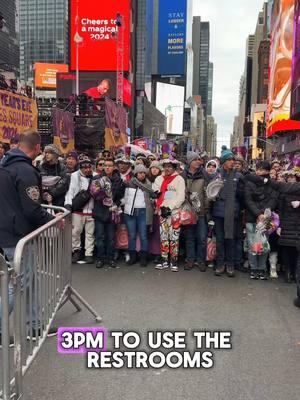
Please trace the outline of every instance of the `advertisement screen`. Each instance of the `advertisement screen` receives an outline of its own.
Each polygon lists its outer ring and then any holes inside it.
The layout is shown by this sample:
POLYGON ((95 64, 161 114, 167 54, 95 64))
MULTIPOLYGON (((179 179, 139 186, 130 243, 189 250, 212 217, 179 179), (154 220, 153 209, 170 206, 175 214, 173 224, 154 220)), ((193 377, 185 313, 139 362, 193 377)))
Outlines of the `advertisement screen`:
POLYGON ((184 102, 185 88, 181 86, 162 83, 158 82, 157 84, 156 99, 156 108, 167 118, 166 125, 166 133, 171 134, 182 135, 183 133, 184 102))
POLYGON ((37 88, 48 89, 56 89, 56 74, 60 72, 64 73, 68 72, 69 69, 67 64, 59 64, 39 63, 35 63, 34 70, 35 68, 35 87, 37 88))
POLYGON ((293 62, 292 85, 292 97, 291 106, 292 110, 291 113, 291 117, 294 119, 300 120, 300 2, 296 0, 295 4, 294 33, 294 47, 293 62))
POLYGON ((271 22, 271 39, 270 62, 270 72, 268 124, 268 137, 277 131, 275 123, 283 124, 278 121, 285 121, 290 119, 292 62, 293 52, 294 20, 294 0, 275 0, 273 6, 271 22))
POLYGON ((187 0, 175 0, 171 1, 159 1, 159 14, 158 37, 158 74, 163 75, 183 75, 185 72, 185 68, 186 32, 187 4, 187 0))
MULTIPOLYGON (((116 73, 112 72, 80 72, 79 77, 79 94, 85 94, 89 97, 96 99, 103 99, 107 96, 115 101, 116 97, 116 73)), ((57 76, 57 98, 67 99, 68 98, 76 93, 76 73, 64 73, 66 74, 59 73, 57 76)), ((131 106, 131 83, 125 78, 123 78, 123 100, 125 105, 131 106)))
POLYGON ((129 63, 130 21, 130 0, 110 0, 106 1, 84 0, 70 0, 70 23, 71 27, 70 44, 70 59, 71 70, 76 70, 76 48, 78 42, 78 52, 79 70, 86 71, 117 71, 117 44, 119 43, 124 59, 124 71, 129 71, 129 63), (118 28, 117 24, 121 21, 122 27, 118 28), (117 13, 122 17, 117 19, 117 13))

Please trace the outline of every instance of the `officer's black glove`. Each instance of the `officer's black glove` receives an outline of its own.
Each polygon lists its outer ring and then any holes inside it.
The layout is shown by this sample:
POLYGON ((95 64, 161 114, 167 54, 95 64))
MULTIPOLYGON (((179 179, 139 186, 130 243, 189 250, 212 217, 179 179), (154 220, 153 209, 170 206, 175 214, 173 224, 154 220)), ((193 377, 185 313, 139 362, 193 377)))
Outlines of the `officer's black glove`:
POLYGON ((70 205, 65 205, 64 208, 69 211, 72 212, 72 206, 70 205))
POLYGON ((170 208, 168 207, 164 207, 164 206, 160 208, 161 212, 161 216, 164 218, 166 218, 171 215, 172 212, 170 208))

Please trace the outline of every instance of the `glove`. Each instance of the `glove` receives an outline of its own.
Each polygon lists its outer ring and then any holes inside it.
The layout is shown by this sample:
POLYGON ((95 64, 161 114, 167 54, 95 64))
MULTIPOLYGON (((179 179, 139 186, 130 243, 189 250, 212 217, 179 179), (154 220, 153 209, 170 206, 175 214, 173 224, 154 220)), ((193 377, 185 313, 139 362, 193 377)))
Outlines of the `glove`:
POLYGON ((65 205, 64 208, 69 211, 72 212, 72 206, 70 205, 65 205))
POLYGON ((168 207, 163 207, 165 206, 161 207, 160 212, 161 210, 161 216, 164 218, 166 218, 172 214, 170 213, 172 213, 170 208, 168 207))
POLYGON ((153 192, 155 193, 151 193, 150 197, 154 199, 158 199, 160 196, 162 194, 158 191, 153 192))
POLYGON ((294 209, 299 208, 300 204, 300 201, 292 201, 291 204, 294 209))

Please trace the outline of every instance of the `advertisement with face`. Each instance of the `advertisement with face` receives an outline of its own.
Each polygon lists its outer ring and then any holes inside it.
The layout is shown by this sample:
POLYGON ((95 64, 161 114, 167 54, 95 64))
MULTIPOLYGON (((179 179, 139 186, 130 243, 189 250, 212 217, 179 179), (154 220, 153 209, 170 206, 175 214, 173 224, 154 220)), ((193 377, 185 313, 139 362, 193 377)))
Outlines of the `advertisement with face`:
POLYGON ((271 40, 270 63, 269 107, 268 136, 274 133, 274 126, 277 122, 290 119, 291 91, 292 78, 291 80, 293 49, 294 23, 294 0, 275 0, 273 6, 271 24, 271 40))
POLYGON ((185 88, 182 86, 168 84, 157 82, 156 97, 156 107, 166 118, 166 133, 171 134, 182 135, 183 133, 184 102, 185 88))
POLYGON ((124 71, 129 71, 130 49, 130 0, 112 0, 106 1, 84 0, 70 0, 70 22, 71 26, 70 31, 70 60, 71 70, 76 70, 76 48, 78 42, 79 70, 84 71, 117 71, 117 46, 118 40, 121 41, 124 66, 124 71))

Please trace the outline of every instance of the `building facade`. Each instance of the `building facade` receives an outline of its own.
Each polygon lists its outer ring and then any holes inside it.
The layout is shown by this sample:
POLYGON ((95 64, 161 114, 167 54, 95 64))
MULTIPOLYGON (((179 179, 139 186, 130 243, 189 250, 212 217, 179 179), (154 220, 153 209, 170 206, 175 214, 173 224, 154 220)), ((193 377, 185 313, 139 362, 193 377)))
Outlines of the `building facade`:
POLYGON ((213 90, 213 78, 214 66, 212 62, 210 62, 209 64, 209 68, 208 85, 208 96, 207 111, 207 115, 210 116, 212 115, 212 108, 213 90))
POLYGON ((33 67, 35 62, 68 63, 69 58, 68 45, 69 38, 68 33, 68 0, 20 0, 19 9, 20 33, 20 77, 22 81, 28 82, 32 80, 34 74, 33 67))
POLYGON ((6 71, 13 72, 17 77, 19 74, 19 45, 17 27, 17 0, 0 0, 0 16, 1 20, 0 37, 0 71, 6 71))

